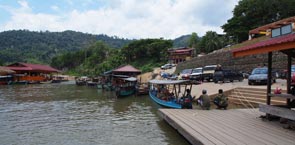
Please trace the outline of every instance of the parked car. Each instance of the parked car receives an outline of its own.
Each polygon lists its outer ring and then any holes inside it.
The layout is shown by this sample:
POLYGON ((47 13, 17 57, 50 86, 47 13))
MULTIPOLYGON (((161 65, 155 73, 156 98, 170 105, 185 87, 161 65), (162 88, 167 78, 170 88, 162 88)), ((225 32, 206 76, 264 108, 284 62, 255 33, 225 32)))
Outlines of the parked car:
POLYGON ((292 65, 291 68, 292 75, 291 80, 291 84, 295 86, 295 65, 292 65))
POLYGON ((233 82, 234 80, 243 81, 244 78, 242 73, 236 72, 237 71, 227 70, 218 70, 220 71, 215 71, 213 77, 213 81, 216 83, 220 81, 223 82, 228 82, 226 81, 233 82))
POLYGON ((161 69, 165 69, 163 70, 168 69, 169 69, 173 67, 173 65, 171 64, 166 64, 162 66, 161 65, 161 69))
POLYGON ((180 78, 186 80, 190 79, 190 74, 192 73, 192 69, 185 69, 181 71, 180 74, 180 78))
MULTIPOLYGON (((252 73, 251 74, 248 78, 248 83, 249 85, 260 84, 267 84, 268 76, 268 68, 264 67, 260 68, 257 68, 253 69, 252 73)), ((276 81, 277 73, 275 72, 273 73, 272 74, 272 82, 275 83, 276 81)))
POLYGON ((206 65, 203 69, 203 75, 202 73, 203 78, 201 79, 209 81, 212 79, 213 79, 213 75, 215 71, 215 70, 217 67, 217 65, 208 65, 207 67, 206 65))
POLYGON ((194 68, 192 71, 191 75, 190 76, 190 80, 195 81, 203 81, 203 77, 202 76, 203 72, 203 68, 201 67, 197 67, 199 68, 194 68))

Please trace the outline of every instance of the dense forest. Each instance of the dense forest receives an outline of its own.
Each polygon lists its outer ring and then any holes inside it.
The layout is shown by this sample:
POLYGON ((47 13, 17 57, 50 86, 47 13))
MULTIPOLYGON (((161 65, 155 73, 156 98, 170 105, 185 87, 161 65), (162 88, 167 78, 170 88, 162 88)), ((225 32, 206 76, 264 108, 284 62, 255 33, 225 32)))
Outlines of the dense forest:
POLYGON ((144 72, 151 71, 153 67, 157 67, 167 61, 167 49, 172 47, 173 42, 169 40, 155 39, 142 39, 133 41, 120 49, 115 49, 108 46, 104 43, 100 41, 97 42, 85 49, 80 50, 75 52, 70 52, 54 57, 51 64, 53 66, 64 71, 66 71, 71 74, 78 75, 90 75, 92 76, 99 75, 104 72, 125 64, 130 64, 140 69, 144 72))
POLYGON ((95 35, 78 32, 73 31, 55 32, 47 32, 49 31, 41 32, 34 32, 26 30, 14 30, 12 31, 6 31, 0 33, 0 64, 4 64, 14 62, 27 62, 34 63, 49 64, 54 56, 68 52, 80 50, 88 47, 97 41, 101 41, 107 44, 113 48, 120 48, 132 41, 132 40, 117 38, 119 37, 110 37, 106 35, 95 35))

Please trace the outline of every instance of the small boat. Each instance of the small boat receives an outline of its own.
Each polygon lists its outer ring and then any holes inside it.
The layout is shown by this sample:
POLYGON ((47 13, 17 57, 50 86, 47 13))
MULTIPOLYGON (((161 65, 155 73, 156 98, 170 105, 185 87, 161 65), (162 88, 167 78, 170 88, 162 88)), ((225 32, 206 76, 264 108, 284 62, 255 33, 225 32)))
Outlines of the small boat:
POLYGON ((27 85, 28 83, 28 81, 12 81, 8 82, 8 85, 27 85))
POLYGON ((52 80, 47 80, 49 81, 45 81, 39 82, 42 84, 51 84, 52 82, 52 80))
POLYGON ((128 77, 130 78, 121 78, 122 81, 121 81, 117 84, 115 88, 117 98, 118 97, 129 96, 135 94, 136 92, 136 87, 137 79, 133 77, 128 77))
POLYGON ((184 91, 182 91, 183 92, 185 92, 186 89, 187 91, 187 86, 190 85, 190 91, 192 87, 192 83, 188 80, 151 80, 148 82, 152 85, 150 85, 149 95, 152 100, 158 104, 165 107, 179 109, 184 108, 181 99, 182 98, 178 95, 181 93, 181 90, 183 88, 184 88, 184 91), (162 93, 164 92, 160 93, 159 92, 157 88, 159 87, 164 88, 167 90, 167 93, 162 93), (169 92, 169 88, 170 86, 174 86, 171 89, 171 93, 169 92), (181 85, 185 85, 185 87, 182 87, 181 86, 181 85), (160 94, 164 95, 162 96, 160 96, 160 94))

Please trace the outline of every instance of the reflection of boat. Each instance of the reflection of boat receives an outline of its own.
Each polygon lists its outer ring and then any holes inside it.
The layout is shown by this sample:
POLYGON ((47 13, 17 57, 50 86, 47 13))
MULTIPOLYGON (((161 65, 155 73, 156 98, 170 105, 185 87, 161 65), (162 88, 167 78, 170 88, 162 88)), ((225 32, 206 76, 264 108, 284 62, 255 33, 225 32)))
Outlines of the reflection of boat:
MULTIPOLYGON (((186 90, 187 89, 187 85, 190 85, 190 91, 192 87, 192 84, 187 80, 150 80, 149 82, 151 85, 150 92, 149 90, 149 95, 152 100, 158 104, 163 106, 166 107, 179 109, 183 108, 182 105, 181 101, 179 101, 180 96, 178 95, 181 91, 181 85, 185 85, 184 89, 186 90), (160 89, 157 89, 158 87, 167 89, 166 90, 166 92, 164 92, 160 93, 160 89), (169 88, 170 86, 174 86, 170 89, 172 89, 170 94, 169 88)), ((184 90, 183 92, 185 92, 184 90)))
POLYGON ((117 96, 120 97, 125 96, 129 96, 133 94, 135 94, 136 90, 136 87, 137 79, 133 77, 128 77, 130 78, 118 78, 118 81, 115 87, 116 93, 117 96))

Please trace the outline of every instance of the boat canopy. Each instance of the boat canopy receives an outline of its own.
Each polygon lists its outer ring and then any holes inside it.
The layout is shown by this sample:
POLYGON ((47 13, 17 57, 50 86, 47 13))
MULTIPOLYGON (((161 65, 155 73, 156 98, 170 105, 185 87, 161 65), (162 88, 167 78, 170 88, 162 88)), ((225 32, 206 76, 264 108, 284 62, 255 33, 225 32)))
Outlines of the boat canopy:
POLYGON ((124 80, 129 81, 137 81, 137 78, 133 77, 128 77, 130 78, 124 78, 124 80))
POLYGON ((161 84, 165 85, 174 84, 185 84, 191 81, 187 80, 150 80, 149 83, 156 84, 161 84))

